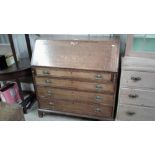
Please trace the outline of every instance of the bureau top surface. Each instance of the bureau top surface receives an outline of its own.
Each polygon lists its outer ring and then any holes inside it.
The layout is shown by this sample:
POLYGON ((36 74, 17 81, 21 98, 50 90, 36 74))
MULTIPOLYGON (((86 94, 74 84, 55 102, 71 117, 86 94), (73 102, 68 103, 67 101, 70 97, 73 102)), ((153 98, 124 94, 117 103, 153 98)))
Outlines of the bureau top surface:
POLYGON ((100 71, 104 71, 117 72, 118 68, 119 52, 119 44, 118 40, 110 39, 112 40, 98 41, 79 41, 81 40, 75 41, 76 40, 70 41, 62 41, 42 40, 38 40, 36 41, 31 63, 32 66, 49 67, 67 68, 74 69, 95 70, 100 71))

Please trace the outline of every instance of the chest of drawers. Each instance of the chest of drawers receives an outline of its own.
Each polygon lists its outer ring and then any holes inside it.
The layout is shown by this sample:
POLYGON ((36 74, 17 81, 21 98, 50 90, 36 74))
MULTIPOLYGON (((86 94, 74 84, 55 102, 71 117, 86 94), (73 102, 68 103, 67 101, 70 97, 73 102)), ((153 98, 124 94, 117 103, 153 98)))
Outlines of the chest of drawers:
POLYGON ((114 39, 111 39, 103 41, 62 41, 40 40, 36 41, 35 48, 33 53, 31 65, 32 65, 33 75, 37 96, 39 104, 38 112, 40 117, 42 117, 44 113, 54 113, 61 114, 84 117, 97 119, 104 120, 112 120, 114 116, 116 98, 117 82, 118 69, 119 53, 119 41, 114 39))
POLYGON ((155 120, 155 60, 153 59, 148 58, 128 57, 124 57, 122 61, 122 69, 120 86, 119 97, 119 102, 117 112, 117 119, 120 120, 128 120, 135 121, 133 120, 143 121, 147 121, 155 120))

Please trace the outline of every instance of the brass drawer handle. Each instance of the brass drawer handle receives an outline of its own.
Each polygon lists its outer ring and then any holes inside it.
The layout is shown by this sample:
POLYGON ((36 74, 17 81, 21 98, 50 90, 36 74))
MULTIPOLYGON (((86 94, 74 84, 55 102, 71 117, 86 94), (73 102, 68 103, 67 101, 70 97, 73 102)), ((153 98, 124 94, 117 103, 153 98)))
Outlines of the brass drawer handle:
POLYGON ((100 96, 96 96, 96 101, 101 101, 103 98, 100 96))
POLYGON ((138 97, 138 95, 136 94, 129 94, 128 97, 134 99, 138 97))
POLYGON ((48 75, 50 74, 49 71, 45 70, 43 70, 43 74, 48 75))
POLYGON ((45 80, 45 83, 52 83, 51 80, 45 80))
POLYGON ((100 85, 96 85, 96 89, 99 90, 103 89, 102 88, 102 86, 100 85))
POLYGON ((101 109, 100 108, 96 108, 95 111, 97 112, 101 112, 101 109))
POLYGON ((136 82, 141 80, 141 77, 131 77, 131 81, 132 79, 135 83, 136 82))
POLYGON ((102 75, 101 74, 97 74, 96 76, 96 80, 100 80, 103 79, 102 75))
POLYGON ((52 96, 52 93, 48 93, 47 96, 52 96))
POLYGON ((50 90, 48 90, 47 93, 49 93, 49 94, 53 92, 50 90))
POLYGON ((54 102, 49 102, 49 105, 54 105, 54 102))

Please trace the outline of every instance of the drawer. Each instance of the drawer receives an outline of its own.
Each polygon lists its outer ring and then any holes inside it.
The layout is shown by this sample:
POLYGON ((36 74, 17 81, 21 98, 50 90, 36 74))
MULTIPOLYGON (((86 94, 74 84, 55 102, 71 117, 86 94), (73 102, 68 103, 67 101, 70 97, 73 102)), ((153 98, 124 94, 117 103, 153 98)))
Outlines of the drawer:
POLYGON ((60 101, 54 101, 45 99, 43 100, 39 100, 40 106, 41 109, 45 109, 55 111, 77 114, 81 115, 85 115, 98 117, 112 118, 113 114, 113 107, 104 106, 100 105, 91 104, 87 103, 75 102, 62 101, 58 100, 60 101))
POLYGON ((117 120, 128 121, 155 121, 155 108, 144 107, 140 106, 128 105, 123 105, 119 104, 117 111, 117 120))
POLYGON ((85 92, 75 91, 63 89, 59 89, 47 87, 37 87, 37 92, 39 97, 42 98, 47 98, 59 100, 64 100, 73 101, 84 102, 99 103, 103 104, 112 105, 110 106, 114 105, 114 95, 108 94, 95 93, 89 92, 85 92))
POLYGON ((65 78, 82 79, 87 81, 89 80, 98 82, 111 81, 112 81, 112 74, 110 73, 99 72, 85 71, 71 70, 63 69, 47 68, 36 68, 36 75, 39 76, 45 76, 58 77, 65 78))
POLYGON ((131 104, 145 106, 155 107, 155 91, 147 90, 135 89, 121 88, 120 91, 119 98, 119 102, 122 104, 131 104))
POLYGON ((155 77, 155 73, 146 72, 130 71, 122 71, 121 82, 121 87, 128 87, 128 86, 140 88, 155 88, 155 83, 154 81, 155 77))
POLYGON ((40 77, 36 77, 35 80, 37 85, 51 86, 52 87, 67 88, 77 90, 93 91, 98 92, 105 92, 114 93, 114 87, 112 82, 107 83, 103 84, 93 83, 87 82, 83 82, 79 81, 69 80, 54 78, 40 77))

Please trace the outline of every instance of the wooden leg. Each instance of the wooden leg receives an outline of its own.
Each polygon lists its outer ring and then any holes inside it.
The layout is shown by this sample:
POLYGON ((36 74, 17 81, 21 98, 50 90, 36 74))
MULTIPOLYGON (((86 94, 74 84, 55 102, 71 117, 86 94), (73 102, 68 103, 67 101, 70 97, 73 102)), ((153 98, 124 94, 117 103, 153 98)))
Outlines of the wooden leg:
POLYGON ((44 113, 40 111, 38 111, 38 116, 41 118, 43 118, 44 113))
POLYGON ((25 115, 27 113, 26 104, 24 102, 24 96, 22 91, 21 84, 19 79, 16 79, 17 84, 19 89, 19 93, 22 101, 23 102, 22 107, 23 105, 23 111, 25 115))

